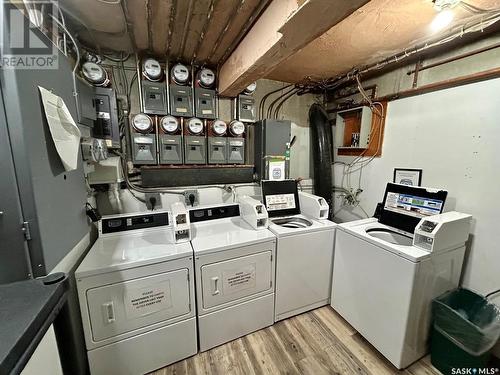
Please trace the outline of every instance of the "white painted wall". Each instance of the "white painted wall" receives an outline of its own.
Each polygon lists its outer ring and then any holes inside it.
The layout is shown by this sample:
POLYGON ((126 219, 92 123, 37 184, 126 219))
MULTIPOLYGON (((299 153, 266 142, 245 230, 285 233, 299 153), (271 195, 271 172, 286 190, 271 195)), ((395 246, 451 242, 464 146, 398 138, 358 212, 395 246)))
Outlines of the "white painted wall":
MULTIPOLYGON (((390 102, 388 108, 382 157, 375 159, 360 172, 351 175, 351 185, 356 189, 359 180, 363 192, 360 197, 362 206, 371 216, 377 202, 381 201, 386 183, 392 180, 394 167, 423 168, 422 185, 432 187, 444 188, 450 191, 445 210, 456 210, 472 214, 474 218, 471 230, 472 234, 462 281, 464 286, 485 293, 500 287, 500 232, 498 228, 500 208, 499 192, 500 172, 500 157, 498 150, 500 138, 500 79, 483 82, 390 102)), ((352 209, 348 207, 338 212, 336 221, 347 221, 366 216, 359 208, 352 209)), ((337 164, 334 168, 335 185, 341 185, 343 174, 343 167, 337 164)), ((335 160, 349 162, 352 158, 340 157, 335 160)), ((336 198, 336 209, 340 208, 340 199, 336 198)))

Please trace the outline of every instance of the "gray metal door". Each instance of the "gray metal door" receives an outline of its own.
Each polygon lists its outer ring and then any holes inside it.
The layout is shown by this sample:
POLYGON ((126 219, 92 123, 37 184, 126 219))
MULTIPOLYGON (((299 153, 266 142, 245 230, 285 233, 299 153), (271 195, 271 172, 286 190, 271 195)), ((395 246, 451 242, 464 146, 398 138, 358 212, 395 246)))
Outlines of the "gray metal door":
POLYGON ((11 151, 11 147, 7 127, 2 93, 0 87, 0 284, 29 278, 31 272, 27 252, 27 246, 22 228, 23 220, 14 167, 11 151))

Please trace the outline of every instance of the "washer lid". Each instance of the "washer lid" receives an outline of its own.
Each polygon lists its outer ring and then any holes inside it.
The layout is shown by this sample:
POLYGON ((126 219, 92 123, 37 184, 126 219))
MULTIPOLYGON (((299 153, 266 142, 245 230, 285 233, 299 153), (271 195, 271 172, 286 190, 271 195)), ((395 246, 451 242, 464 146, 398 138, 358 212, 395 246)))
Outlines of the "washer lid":
POLYGON ((275 240, 275 236, 268 230, 254 230, 252 227, 239 217, 232 217, 232 218, 203 221, 192 224, 193 228, 193 238, 191 241, 195 254, 215 252, 258 243, 267 242, 275 240))
POLYGON ((143 66, 143 71, 147 78, 151 80, 156 81, 160 79, 162 75, 162 69, 160 64, 156 59, 152 58, 148 58, 144 61, 143 66))
POLYGON ((177 244, 173 243, 173 236, 171 227, 162 228, 140 233, 126 234, 109 237, 102 237, 98 238, 87 255, 82 262, 75 273, 77 277, 82 277, 138 267, 151 264, 192 256, 192 249, 189 242, 177 244))
POLYGON ((88 61, 82 64, 82 73, 85 79, 90 83, 94 85, 100 85, 104 84, 107 80, 107 73, 103 67, 93 62, 88 61))
POLYGON ((360 241, 366 241, 380 248, 393 253, 406 259, 413 262, 418 262, 431 257, 430 253, 419 247, 396 244, 391 243, 379 237, 374 236, 369 234, 375 231, 383 232, 386 231, 399 231, 398 229, 376 222, 364 219, 356 221, 340 224, 337 226, 338 230, 348 233, 360 239, 360 241))

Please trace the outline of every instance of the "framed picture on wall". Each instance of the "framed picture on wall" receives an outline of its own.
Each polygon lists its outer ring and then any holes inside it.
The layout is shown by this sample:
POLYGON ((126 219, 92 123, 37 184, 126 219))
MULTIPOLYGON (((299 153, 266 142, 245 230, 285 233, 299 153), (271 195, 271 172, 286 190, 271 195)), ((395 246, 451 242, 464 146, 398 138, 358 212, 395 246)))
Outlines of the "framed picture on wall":
POLYGON ((415 169, 395 168, 394 173, 393 182, 395 183, 412 186, 421 186, 422 174, 422 169, 415 169))

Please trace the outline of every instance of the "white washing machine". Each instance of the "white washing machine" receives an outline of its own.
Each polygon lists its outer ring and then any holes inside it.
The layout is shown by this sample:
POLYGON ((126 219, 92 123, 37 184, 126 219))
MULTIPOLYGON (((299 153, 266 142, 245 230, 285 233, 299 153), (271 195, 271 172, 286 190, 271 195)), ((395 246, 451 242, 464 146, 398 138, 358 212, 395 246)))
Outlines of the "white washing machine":
POLYGON ((337 228, 332 286, 331 306, 395 366, 400 369, 406 367, 427 353, 427 341, 431 317, 430 310, 432 299, 458 286, 470 224, 471 216, 454 212, 441 214, 447 192, 388 184, 384 199, 380 222, 374 218, 340 224, 337 228), (413 236, 415 226, 420 234, 413 236))
POLYGON ((299 202, 299 195, 296 182, 292 180, 282 181, 262 181, 262 197, 270 218, 269 230, 275 234, 277 238, 276 263, 275 322, 328 304, 330 300, 333 256, 335 232, 336 224, 328 220, 316 220, 302 214, 299 202))
POLYGON ((274 324, 275 239, 274 235, 266 229, 255 230, 241 218, 238 203, 233 205, 191 209, 190 214, 192 237, 191 242, 195 256, 196 284, 200 352, 274 324))
POLYGON ((156 212, 103 217, 99 222, 99 237, 75 273, 86 344, 91 374, 143 374, 193 355, 197 352, 197 337, 193 263, 193 252, 189 242, 174 244, 172 228, 169 224, 169 212, 156 212))

